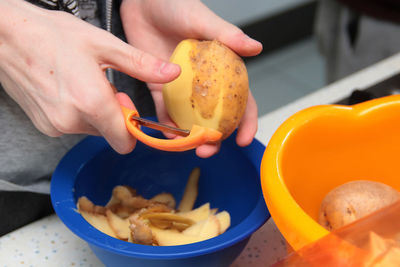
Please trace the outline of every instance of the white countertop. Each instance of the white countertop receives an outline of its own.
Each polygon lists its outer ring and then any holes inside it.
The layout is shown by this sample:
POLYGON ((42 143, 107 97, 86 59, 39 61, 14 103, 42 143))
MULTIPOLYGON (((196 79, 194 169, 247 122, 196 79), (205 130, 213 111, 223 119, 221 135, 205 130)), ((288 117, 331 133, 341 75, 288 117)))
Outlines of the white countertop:
MULTIPOLYGON (((66 266, 103 266, 91 251, 87 244, 76 236, 65 227, 56 215, 52 215, 19 229, 0 238, 0 267, 27 266, 38 266, 42 267, 51 266, 61 267, 66 266)), ((259 118, 259 129, 256 138, 266 145, 270 138, 281 123, 296 112, 313 105, 333 103, 349 95, 354 89, 367 87, 390 77, 400 72, 400 53, 385 60, 315 92, 298 100, 259 118)), ((268 266, 285 256, 286 252, 285 242, 271 218, 267 223, 254 233, 245 249, 232 266, 236 267, 247 266, 268 266)))

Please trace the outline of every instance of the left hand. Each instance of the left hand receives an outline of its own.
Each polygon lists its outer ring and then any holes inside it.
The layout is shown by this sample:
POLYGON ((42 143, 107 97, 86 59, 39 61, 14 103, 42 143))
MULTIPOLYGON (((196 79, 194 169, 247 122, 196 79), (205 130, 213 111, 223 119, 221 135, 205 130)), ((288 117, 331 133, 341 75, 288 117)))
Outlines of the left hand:
MULTIPOLYGON (((120 10, 123 26, 128 42, 133 46, 167 61, 177 45, 181 40, 190 38, 202 40, 219 40, 234 51, 241 56, 254 56, 258 54, 262 51, 262 44, 250 38, 246 35, 237 27, 231 24, 219 17, 209 9, 200 0, 123 0, 120 10)), ((248 101, 245 113, 239 126, 236 141, 238 145, 245 146, 251 143, 257 131, 257 106, 255 100, 250 91, 248 101)), ((169 117, 164 104, 162 94, 162 84, 148 83, 155 105, 158 118, 160 122, 175 125, 169 117)), ((220 146, 207 144, 201 146, 196 149, 196 154, 200 157, 209 157, 218 152, 220 146)))

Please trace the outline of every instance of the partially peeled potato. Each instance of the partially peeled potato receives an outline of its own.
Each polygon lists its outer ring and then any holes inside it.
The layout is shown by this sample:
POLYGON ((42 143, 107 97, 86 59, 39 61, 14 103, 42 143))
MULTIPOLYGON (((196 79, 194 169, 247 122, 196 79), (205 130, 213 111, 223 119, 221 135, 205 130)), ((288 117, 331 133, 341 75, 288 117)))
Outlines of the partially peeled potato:
POLYGON ((242 118, 246 107, 249 89, 248 75, 246 67, 242 59, 233 51, 218 41, 200 41, 192 39, 187 39, 179 43, 171 57, 170 61, 181 66, 181 73, 179 77, 173 81, 164 85, 163 90, 163 96, 169 116, 181 128, 190 130, 193 124, 214 129, 220 131, 223 135, 223 139, 227 138, 238 126, 242 118))

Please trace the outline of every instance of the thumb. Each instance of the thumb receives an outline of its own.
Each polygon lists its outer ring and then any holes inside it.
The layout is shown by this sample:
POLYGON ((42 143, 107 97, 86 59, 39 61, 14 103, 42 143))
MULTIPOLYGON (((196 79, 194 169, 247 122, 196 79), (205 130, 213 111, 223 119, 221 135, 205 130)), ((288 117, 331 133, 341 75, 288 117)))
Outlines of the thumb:
POLYGON ((120 105, 133 110, 136 110, 136 108, 134 104, 130 98, 127 94, 122 92, 119 92, 115 95, 120 105))

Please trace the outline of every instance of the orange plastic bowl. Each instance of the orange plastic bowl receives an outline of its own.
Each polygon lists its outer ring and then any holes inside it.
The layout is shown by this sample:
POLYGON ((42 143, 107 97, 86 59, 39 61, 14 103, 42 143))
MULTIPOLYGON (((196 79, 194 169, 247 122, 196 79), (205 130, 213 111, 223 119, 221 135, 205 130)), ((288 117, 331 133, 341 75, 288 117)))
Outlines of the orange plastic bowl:
POLYGON ((290 246, 296 250, 326 235, 328 231, 318 224, 317 219, 320 204, 326 194, 335 187, 349 181, 362 179, 383 182, 400 191, 400 96, 391 96, 373 100, 352 106, 328 105, 315 106, 301 111, 295 114, 283 123, 273 135, 267 147, 262 160, 261 169, 261 181, 264 197, 272 218, 290 246))

